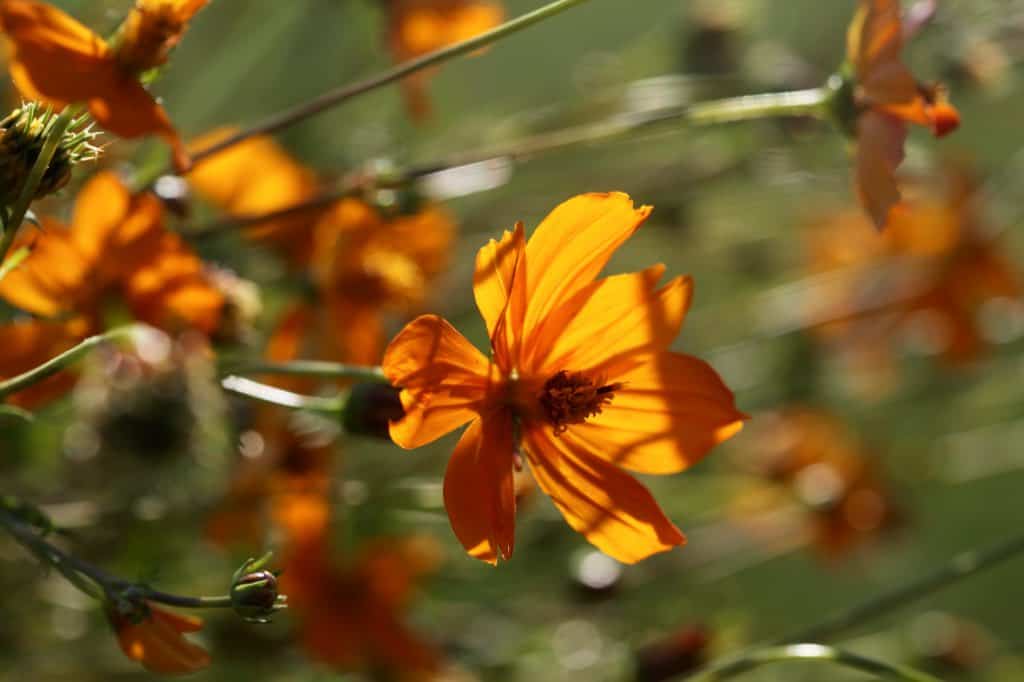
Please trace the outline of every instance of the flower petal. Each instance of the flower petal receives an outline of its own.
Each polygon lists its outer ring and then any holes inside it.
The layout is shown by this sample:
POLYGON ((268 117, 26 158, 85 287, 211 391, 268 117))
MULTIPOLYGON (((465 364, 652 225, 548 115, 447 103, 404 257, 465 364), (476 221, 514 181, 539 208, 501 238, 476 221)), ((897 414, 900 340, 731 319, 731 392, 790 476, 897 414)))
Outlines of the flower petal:
POLYGON ((406 414, 404 418, 391 424, 391 438, 401 447, 414 448, 433 441, 472 419, 483 406, 490 380, 490 362, 444 319, 434 315, 424 315, 412 321, 398 334, 385 351, 381 368, 393 385, 402 389, 401 400, 406 414))
POLYGON ((665 516, 647 489, 635 479, 614 465, 603 460, 576 441, 554 435, 550 428, 528 424, 525 435, 531 469, 541 489, 549 495, 569 525, 582 534, 601 551, 624 563, 635 563, 651 555, 685 543, 685 537, 665 516))
POLYGON ((506 231, 499 243, 492 240, 478 251, 474 276, 474 294, 478 308, 485 321, 495 358, 502 370, 507 372, 518 363, 521 334, 527 303, 525 268, 525 241, 523 225, 519 222, 511 233, 506 231))
POLYGON ((473 421, 460 439, 449 461, 444 481, 444 500, 453 531, 471 556, 495 565, 499 558, 507 559, 511 557, 514 544, 515 499, 513 465, 513 426, 509 415, 504 410, 473 421))
POLYGON ((616 192, 578 195, 556 207, 534 231, 526 246, 528 308, 524 320, 522 338, 527 345, 532 344, 533 331, 563 302, 569 299, 595 279, 616 249, 637 230, 650 213, 651 208, 647 206, 636 209, 628 195, 616 192))
POLYGON ((572 426, 562 437, 575 441, 595 455, 624 468, 643 473, 662 474, 680 472, 700 460, 710 449, 738 433, 747 417, 736 409, 733 395, 712 367, 700 359, 682 354, 666 352, 653 357, 646 363, 614 376, 614 382, 623 384, 600 414, 583 424, 572 426))
POLYGON ((692 298, 692 280, 688 277, 675 277, 659 290, 653 289, 665 268, 658 265, 641 272, 608 277, 590 285, 557 310, 544 324, 546 333, 539 335, 533 347, 537 354, 526 367, 544 374, 552 374, 563 369, 586 370, 610 364, 636 353, 656 353, 665 350, 677 336, 692 298), (544 355, 547 337, 552 339, 550 350, 544 355))
POLYGON ((75 306, 76 301, 86 297, 96 283, 90 280, 91 263, 87 261, 73 245, 70 233, 62 226, 52 221, 44 220, 44 229, 39 236, 23 241, 33 249, 27 259, 0 281, 0 297, 22 310, 44 317, 56 317, 75 306))
POLYGON ((187 155, 166 113, 134 76, 120 67, 105 41, 70 16, 45 3, 28 0, 5 0, 0 6, 0 26, 13 43, 10 74, 23 98, 47 101, 58 109, 75 102, 87 102, 90 113, 100 126, 122 137, 132 138, 155 133, 164 137, 173 148, 178 168, 187 166, 187 155))
POLYGON ((855 162, 855 187, 860 202, 879 230, 884 229, 892 208, 899 204, 901 196, 896 180, 895 172, 904 157, 904 145, 907 133, 905 125, 899 120, 883 114, 869 111, 861 115, 858 120, 857 143, 855 162))

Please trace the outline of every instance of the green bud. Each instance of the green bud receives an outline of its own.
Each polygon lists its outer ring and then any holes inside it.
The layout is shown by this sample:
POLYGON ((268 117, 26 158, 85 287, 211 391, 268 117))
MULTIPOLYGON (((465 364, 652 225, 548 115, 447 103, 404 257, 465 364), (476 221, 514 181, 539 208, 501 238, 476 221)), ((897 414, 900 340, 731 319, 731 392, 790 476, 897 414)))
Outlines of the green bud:
POLYGON ((271 557, 270 552, 259 559, 248 559, 234 574, 230 595, 233 608, 238 615, 249 622, 268 623, 274 612, 286 607, 286 597, 279 594, 278 587, 277 573, 264 569, 271 557))

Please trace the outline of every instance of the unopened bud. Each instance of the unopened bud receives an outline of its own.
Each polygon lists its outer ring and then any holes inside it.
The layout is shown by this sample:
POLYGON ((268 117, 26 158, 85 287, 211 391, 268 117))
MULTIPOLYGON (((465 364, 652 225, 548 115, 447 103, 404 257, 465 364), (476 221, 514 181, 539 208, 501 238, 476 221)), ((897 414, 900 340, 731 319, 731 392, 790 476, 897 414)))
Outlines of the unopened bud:
POLYGON ((234 574, 230 595, 233 608, 237 614, 247 621, 266 624, 275 611, 285 608, 286 597, 279 594, 277 574, 263 568, 270 560, 272 554, 268 554, 258 559, 248 559, 234 574))
POLYGON ((405 414, 399 398, 399 390, 389 385, 381 383, 361 383, 353 385, 343 415, 343 426, 349 433, 374 437, 388 439, 389 422, 401 419, 405 414))

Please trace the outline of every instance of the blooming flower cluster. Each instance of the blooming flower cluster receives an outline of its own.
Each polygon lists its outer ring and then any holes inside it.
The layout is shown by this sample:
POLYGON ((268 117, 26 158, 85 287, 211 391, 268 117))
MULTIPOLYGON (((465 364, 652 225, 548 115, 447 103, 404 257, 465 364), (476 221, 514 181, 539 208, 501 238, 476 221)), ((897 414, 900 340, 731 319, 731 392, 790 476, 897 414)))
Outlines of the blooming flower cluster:
MULTIPOLYGON (((18 516, 0 499, 0 527, 100 604, 125 656, 155 674, 192 674, 212 664, 207 650, 187 636, 202 630, 203 621, 167 608, 229 608, 249 622, 264 622, 288 601, 293 636, 309 658, 335 669, 397 679, 439 679, 448 666, 440 638, 415 628, 407 616, 425 579, 441 572, 443 544, 417 532, 357 528, 343 480, 340 441, 351 458, 362 435, 385 437, 402 449, 420 449, 458 431, 434 496, 464 553, 489 565, 510 562, 535 489, 614 571, 687 544, 687 537, 638 476, 680 475, 739 434, 749 420, 720 371, 677 341, 695 296, 695 281, 660 264, 616 275, 605 272, 613 258, 635 257, 653 210, 620 191, 571 193, 530 231, 520 222, 487 240, 461 270, 455 215, 422 178, 512 163, 537 152, 630 132, 677 117, 693 124, 808 113, 836 123, 852 143, 856 209, 833 211, 808 236, 808 271, 828 282, 798 315, 816 353, 835 352, 895 367, 892 350, 926 325, 926 344, 952 366, 977 361, 992 341, 982 319, 996 303, 1020 304, 1020 277, 984 218, 979 182, 965 172, 949 172, 943 193, 921 180, 903 185, 897 176, 911 124, 943 138, 961 123, 944 85, 919 82, 902 60, 902 50, 922 22, 905 17, 897 0, 860 0, 847 32, 845 64, 819 89, 653 111, 653 115, 532 138, 515 148, 389 174, 370 164, 342 175, 312 168, 273 136, 285 127, 398 78, 410 116, 421 121, 432 111, 427 83, 447 56, 480 53, 480 44, 578 3, 561 0, 509 23, 498 0, 381 0, 378 15, 396 68, 245 129, 223 126, 184 142, 153 86, 209 0, 136 0, 107 38, 46 1, 0 0, 0 21, 10 78, 24 102, 0 120, 0 394, 3 417, 24 417, 75 390, 76 420, 64 438, 71 459, 86 459, 108 446, 99 426, 116 403, 138 427, 127 448, 136 454, 186 449, 210 472, 223 473, 226 452, 202 453, 206 440, 165 438, 154 426, 187 415, 182 431, 201 430, 214 404, 191 394, 222 389, 264 402, 255 410, 240 400, 229 421, 239 434, 236 460, 207 519, 205 538, 224 552, 275 545, 277 572, 250 558, 219 597, 181 597, 113 576, 50 545, 48 524, 18 516), (70 364, 125 322, 159 329, 163 352, 144 347, 108 355, 117 370, 78 377, 70 364), (171 162, 106 164, 88 178, 75 178, 79 167, 100 157, 93 124, 118 139, 159 138, 171 148, 171 162), (454 321, 466 320, 447 297, 462 277, 480 315, 461 330, 431 309, 442 305, 454 321), (251 277, 267 280, 267 316, 251 277), (204 230, 180 224, 196 215, 213 218, 204 230), (73 196, 69 219, 58 202, 73 196)), ((787 401, 746 444, 757 491, 797 501, 802 532, 821 553, 834 559, 903 520, 896 494, 862 438, 834 414, 808 402, 787 401)), ((710 629, 690 627, 640 652, 637 676, 654 679, 691 671, 706 660, 710 629)), ((158 519, 162 505, 141 497, 134 509, 158 519)), ((818 379, 809 364, 798 368, 809 384, 818 379)))

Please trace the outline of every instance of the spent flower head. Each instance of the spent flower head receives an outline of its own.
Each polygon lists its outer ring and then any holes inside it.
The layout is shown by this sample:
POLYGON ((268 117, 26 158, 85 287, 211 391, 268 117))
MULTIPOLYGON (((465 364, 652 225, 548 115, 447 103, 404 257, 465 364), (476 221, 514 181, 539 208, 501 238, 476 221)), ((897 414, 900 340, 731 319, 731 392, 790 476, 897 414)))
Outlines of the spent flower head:
MULTIPOLYGON (((58 117, 52 107, 30 100, 11 112, 0 121, 0 205, 9 206, 17 200, 46 141, 50 137, 58 117)), ((34 194, 33 199, 40 199, 56 192, 65 186, 70 179, 73 165, 96 160, 102 150, 94 144, 98 134, 87 114, 74 119, 63 135, 49 164, 34 194)))

